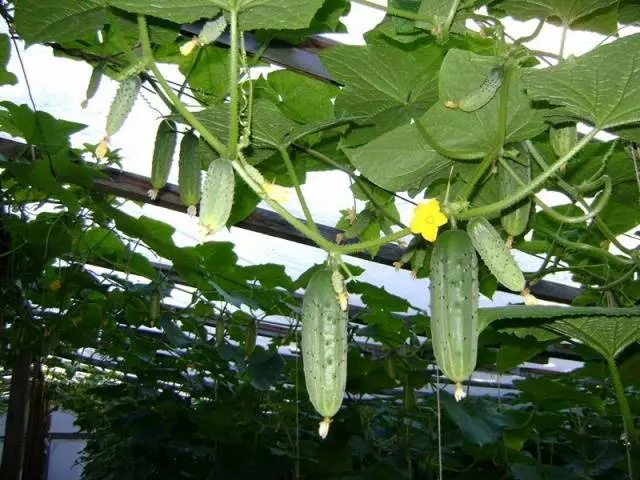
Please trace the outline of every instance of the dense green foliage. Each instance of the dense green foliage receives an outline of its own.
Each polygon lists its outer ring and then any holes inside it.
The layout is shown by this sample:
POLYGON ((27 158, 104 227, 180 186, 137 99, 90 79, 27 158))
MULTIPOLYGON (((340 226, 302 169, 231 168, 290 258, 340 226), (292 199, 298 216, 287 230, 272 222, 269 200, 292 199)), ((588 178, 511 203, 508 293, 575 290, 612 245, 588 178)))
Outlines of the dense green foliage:
MULTIPOLYGON (((24 348, 43 360, 55 404, 74 411, 89 438, 84 454, 84 480, 176 478, 414 479, 443 478, 618 479, 640 475, 637 415, 640 407, 638 250, 627 246, 640 222, 638 169, 640 129, 640 34, 619 38, 576 58, 526 48, 540 32, 515 40, 506 35, 500 19, 506 15, 606 34, 640 21, 640 12, 632 0, 498 0, 392 0, 384 21, 366 36, 366 45, 327 47, 319 56, 334 84, 284 69, 250 81, 247 74, 263 60, 246 55, 240 33, 249 31, 261 42, 298 44, 311 34, 344 30, 339 18, 356 2, 341 0, 15 0, 1 5, 11 30, 29 44, 47 44, 58 54, 88 63, 104 76, 120 81, 138 77, 166 103, 164 114, 181 133, 195 131, 203 171, 216 158, 228 159, 235 172, 235 194, 226 225, 232 227, 252 213, 262 199, 343 270, 349 294, 360 295, 364 308, 351 308, 346 395, 325 442, 317 437, 318 416, 309 402, 298 348, 301 293, 320 264, 293 280, 281 264, 240 266, 233 244, 210 238, 192 248, 174 244, 175 227, 144 216, 135 219, 118 208, 120 200, 95 188, 95 182, 109 177, 104 167, 120 162, 117 149, 96 162, 96 144, 73 148, 69 137, 85 127, 9 101, 0 103, 0 129, 31 146, 0 158, 0 268, 2 293, 0 359, 6 372, 24 348), (395 205, 396 195, 438 199, 450 222, 443 229, 464 228, 467 220, 486 216, 505 239, 500 218, 530 201, 538 207, 513 240, 514 249, 541 257, 541 268, 524 274, 531 285, 557 272, 568 272, 582 287, 571 307, 514 306, 479 309, 477 370, 493 375, 494 396, 453 400, 435 366, 428 312, 359 278, 363 270, 346 262, 350 253, 365 251, 375 256, 381 246, 410 236, 395 205), (300 188, 310 172, 336 170, 350 176, 359 211, 345 210, 338 224, 348 243, 321 236, 300 188), (229 47, 200 41, 188 56, 179 52, 189 39, 180 34, 180 24, 223 16, 229 27, 229 47), (484 85, 498 64, 505 75, 491 97, 472 112, 446 107, 484 85), (524 158, 531 163, 531 178, 501 195, 498 177, 524 158), (552 145, 549 129, 581 121, 587 132, 579 139, 552 145), (583 360, 585 365, 570 373, 553 373, 539 364, 555 356, 583 360), (296 219, 278 200, 281 186, 294 188, 307 220, 296 219), (157 64, 172 64, 184 75, 184 86, 168 84, 157 64), (536 195, 543 189, 565 193, 568 203, 550 208, 536 195), (192 296, 186 308, 172 308, 168 299, 175 288, 192 296), (180 98, 186 91, 199 106, 190 111, 180 98), (602 130, 619 136, 614 142, 594 140, 602 130), (163 265, 151 263, 148 250, 163 259, 163 265), (561 60, 543 69, 545 59, 561 60), (476 12, 488 3, 488 15, 476 12)), ((429 277, 432 245, 415 236, 401 258, 419 278, 429 277)), ((6 68, 12 40, 0 34, 0 85, 18 82, 6 68)), ((497 282, 484 264, 479 265, 479 292, 492 298, 497 282)), ((154 132, 138 132, 139 141, 154 142, 154 132)), ((94 96, 98 74, 90 81, 87 98, 94 96)))

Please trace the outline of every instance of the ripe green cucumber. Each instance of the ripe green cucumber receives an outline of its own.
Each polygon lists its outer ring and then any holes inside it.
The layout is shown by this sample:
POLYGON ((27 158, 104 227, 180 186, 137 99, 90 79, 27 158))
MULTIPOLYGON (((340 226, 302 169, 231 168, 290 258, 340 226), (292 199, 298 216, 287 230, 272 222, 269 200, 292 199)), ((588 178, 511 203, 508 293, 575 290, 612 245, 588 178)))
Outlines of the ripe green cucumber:
POLYGON ((121 82, 117 90, 109 111, 106 124, 106 133, 109 138, 119 131, 129 114, 135 102, 141 87, 141 80, 139 76, 135 75, 127 78, 121 82))
POLYGON ((235 185, 235 176, 232 164, 230 160, 223 158, 217 158, 210 162, 205 180, 200 203, 200 222, 204 236, 215 233, 224 227, 231 214, 234 199, 235 185))
POLYGON ((550 129, 550 143, 555 154, 559 158, 563 157, 576 145, 578 140, 577 135, 577 128, 575 123, 571 123, 563 126, 556 127, 552 126, 550 129))
POLYGON ((200 201, 201 195, 201 185, 202 179, 201 156, 197 151, 201 147, 197 136, 192 132, 187 132, 183 137, 180 145, 179 164, 179 177, 178 182, 180 193, 180 199, 182 204, 188 207, 188 214, 195 217, 197 211, 196 207, 200 201))
POLYGON ((302 339, 301 344, 305 381, 310 399, 316 411, 323 417, 319 429, 319 436, 326 438, 331 420, 341 407, 346 387, 347 359, 347 339, 348 313, 341 309, 332 283, 332 270, 322 269, 314 274, 308 285, 303 299, 302 320, 302 339))
MULTIPOLYGON (((525 198, 505 211, 501 218, 501 223, 503 228, 510 237, 515 237, 524 233, 527 229, 529 222, 531 211, 531 199, 525 198)), ((522 144, 518 145, 519 156, 517 161, 506 157, 504 159, 525 185, 531 182, 531 158, 527 149, 522 144)), ((517 181, 503 166, 499 164, 497 173, 498 181, 498 189, 500 198, 504 198, 509 196, 523 188, 517 181)))
POLYGON ((479 330, 478 315, 479 287, 477 257, 471 240, 466 232, 461 230, 452 230, 442 233, 437 237, 431 259, 430 272, 431 336, 434 353, 438 366, 447 377, 456 383, 455 397, 458 401, 466 396, 461 384, 470 377, 476 366, 479 330))
POLYGON ((152 168, 150 180, 152 187, 148 192, 149 196, 152 200, 156 199, 159 192, 167 183, 177 142, 177 132, 175 122, 168 120, 162 120, 159 125, 156 134, 152 162, 152 168))
POLYGON ((503 240, 500 235, 486 218, 482 217, 477 217, 468 222, 467 227, 467 232, 474 247, 489 269, 499 282, 512 291, 520 293, 525 288, 526 282, 523 274, 506 244, 503 240))

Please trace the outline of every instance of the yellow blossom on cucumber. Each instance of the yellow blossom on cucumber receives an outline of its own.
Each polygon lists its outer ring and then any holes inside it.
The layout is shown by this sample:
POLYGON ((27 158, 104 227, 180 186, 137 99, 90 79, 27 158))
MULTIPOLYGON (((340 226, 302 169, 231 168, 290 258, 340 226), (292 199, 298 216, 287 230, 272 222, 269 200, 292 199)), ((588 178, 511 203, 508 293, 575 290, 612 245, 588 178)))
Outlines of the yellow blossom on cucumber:
POLYGON ((108 151, 109 137, 105 136, 101 141, 97 147, 95 151, 95 154, 98 159, 102 159, 106 156, 108 151))
POLYGON ((184 56, 188 56, 199 44, 199 38, 195 37, 190 40, 189 41, 184 43, 180 48, 180 53, 184 56))
POLYGON ((265 182, 261 187, 265 195, 270 199, 275 201, 279 203, 283 203, 287 202, 290 197, 291 193, 291 189, 278 185, 273 183, 265 182))
POLYGON ((421 234, 424 239, 431 242, 435 241, 437 237, 439 227, 445 225, 448 221, 447 217, 441 212, 439 200, 431 199, 426 202, 421 204, 415 208, 413 217, 410 224, 410 229, 413 234, 421 234))

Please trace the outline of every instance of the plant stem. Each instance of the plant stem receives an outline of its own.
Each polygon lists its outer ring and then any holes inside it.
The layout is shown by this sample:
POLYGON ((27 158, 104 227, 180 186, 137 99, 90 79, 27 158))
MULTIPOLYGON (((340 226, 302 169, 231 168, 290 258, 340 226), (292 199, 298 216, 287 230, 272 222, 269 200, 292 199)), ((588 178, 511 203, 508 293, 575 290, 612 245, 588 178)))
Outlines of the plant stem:
POLYGON ((459 7, 460 0, 453 0, 453 2, 450 8, 445 24, 444 23, 443 30, 446 32, 448 32, 455 18, 455 16, 459 7))
POLYGON ((623 425, 626 436, 626 440, 631 443, 635 443, 636 439, 636 434, 634 426, 633 419, 629 404, 624 391, 624 387, 622 383, 617 365, 614 357, 610 356, 607 359, 608 366, 616 395, 617 400, 623 419, 623 425))
POLYGON ((565 23, 563 23, 562 30, 560 47, 558 55, 559 59, 562 60, 564 59, 564 53, 566 42, 566 38, 568 29, 568 25, 565 23))
POLYGON ((472 194, 475 187, 487 170, 492 163, 495 157, 495 154, 487 154, 479 165, 475 168, 473 175, 464 188, 459 196, 459 200, 463 201, 467 200, 472 194))
POLYGON ((171 88, 155 63, 150 43, 146 18, 144 15, 138 15, 138 20, 140 36, 144 56, 148 59, 149 67, 160 84, 164 92, 176 109, 188 123, 192 125, 215 150, 223 157, 227 157, 227 150, 223 143, 213 134, 196 118, 194 114, 187 109, 171 88))
POLYGON ((478 216, 485 216, 497 213, 511 206, 532 193, 539 188, 553 175, 595 137, 599 130, 595 127, 577 143, 566 155, 559 159, 545 171, 537 177, 523 189, 498 201, 491 204, 467 210, 457 215, 457 219, 469 219, 478 216))
POLYGON ((294 168, 287 150, 286 147, 278 146, 278 150, 284 162, 290 178, 294 186, 295 191, 304 213, 307 222, 319 235, 319 231, 316 225, 301 188, 300 182, 294 168))
POLYGON ((235 160, 237 157, 237 150, 239 130, 239 78, 238 74, 239 66, 239 36, 240 34, 238 22, 238 11, 234 9, 230 13, 230 35, 231 39, 230 46, 230 57, 228 86, 230 93, 229 135, 227 150, 231 159, 235 160))
MULTIPOLYGON (((383 216, 393 223, 402 228, 406 228, 406 225, 401 222, 398 218, 395 218, 379 205, 379 204, 375 199, 368 186, 364 183, 360 177, 347 168, 341 165, 329 157, 311 148, 300 146, 294 144, 293 146, 302 150, 309 155, 331 166, 336 169, 341 171, 348 175, 358 186, 362 191, 370 202, 374 205, 383 216)), ((393 192, 388 192, 395 197, 408 203, 415 203, 399 196, 393 192)), ((354 198, 354 210, 355 208, 355 196, 354 198)))
MULTIPOLYGON (((640 259, 634 256, 632 251, 621 244, 617 238, 598 214, 593 218, 598 228, 607 239, 621 251, 631 257, 636 264, 640 266, 640 259)), ((556 175, 556 182, 573 200, 580 203, 583 207, 587 208, 590 206, 581 197, 580 192, 571 185, 566 182, 561 176, 556 175)), ((529 139, 526 143, 528 149, 536 161, 545 171, 549 166, 537 149, 529 139)))
POLYGON ((387 236, 377 239, 356 243, 355 244, 341 245, 333 249, 335 253, 346 254, 353 253, 371 248, 378 247, 386 243, 389 243, 400 239, 411 234, 410 229, 406 228, 387 236))
POLYGON ((629 266, 635 263, 631 260, 618 257, 607 251, 591 245, 583 243, 570 241, 563 237, 543 228, 539 228, 538 230, 545 235, 551 238, 558 243, 568 248, 585 252, 607 259, 622 266, 629 266))

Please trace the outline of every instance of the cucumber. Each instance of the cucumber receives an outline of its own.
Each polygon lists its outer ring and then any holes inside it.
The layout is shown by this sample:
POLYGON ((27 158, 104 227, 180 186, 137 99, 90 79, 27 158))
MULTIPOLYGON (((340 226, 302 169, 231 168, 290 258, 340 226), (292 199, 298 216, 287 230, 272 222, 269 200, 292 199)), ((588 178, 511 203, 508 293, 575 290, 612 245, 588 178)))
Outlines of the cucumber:
POLYGON ((503 65, 499 65, 492 68, 483 82, 480 86, 468 94, 456 103, 451 101, 445 102, 445 106, 449 108, 457 108, 466 112, 473 112, 488 104, 498 91, 503 82, 505 73, 503 65))
POLYGON ((550 129, 550 143, 555 154, 559 158, 564 157, 576 145, 578 140, 577 135, 577 127, 575 123, 570 123, 558 127, 552 126, 550 129))
POLYGON ((159 125, 156 134, 152 162, 152 168, 150 180, 152 187, 148 192, 150 199, 155 200, 159 192, 167 183, 174 154, 176 148, 177 136, 176 126, 174 122, 169 120, 162 120, 159 125))
POLYGON ((204 236, 218 232, 225 225, 231 214, 231 210, 233 205, 235 186, 235 174, 230 160, 223 158, 217 158, 210 162, 205 180, 200 203, 200 222, 202 229, 204 236))
POLYGON ((348 313, 342 310, 336 296, 332 280, 333 271, 325 268, 315 273, 308 284, 303 300, 302 315, 302 339, 301 344, 305 381, 309 397, 315 409, 323 418, 319 427, 319 434, 322 438, 326 437, 332 418, 339 410, 342 404, 346 386, 347 360, 347 339, 348 313))
MULTIPOLYGON (((529 198, 525 198, 511 207, 502 214, 501 221, 502 227, 511 238, 506 242, 510 245, 512 238, 523 234, 527 229, 531 213, 532 202, 529 198)), ((508 158, 504 159, 523 182, 527 185, 531 180, 531 158, 529 152, 522 144, 518 145, 519 156, 518 161, 508 158)), ((516 180, 502 165, 498 165, 498 189, 500 198, 506 197, 523 188, 516 180)))
POLYGON ((188 207, 188 215, 195 216, 197 212, 196 206, 200 202, 201 192, 201 156, 198 151, 201 146, 197 136, 193 132, 189 132, 184 135, 180 145, 179 166, 179 178, 178 182, 179 186, 181 203, 188 207))
POLYGON ((486 218, 482 217, 477 217, 468 222, 467 227, 467 232, 474 247, 491 272, 500 283, 512 291, 520 293, 525 288, 526 282, 523 274, 509 249, 496 230, 486 218))
POLYGON ((125 79, 120 83, 110 107, 106 123, 106 133, 96 149, 95 153, 98 160, 103 158, 107 155, 110 137, 117 133, 124 123, 130 112, 134 104, 142 84, 139 76, 135 75, 125 79))
POLYGON ((96 94, 102 79, 104 68, 104 63, 98 63, 93 69, 90 78, 85 95, 85 99, 81 102, 81 106, 84 110, 88 105, 88 103, 96 94))
POLYGON ((466 232, 461 230, 452 230, 442 233, 437 237, 431 259, 430 272, 431 337, 434 353, 438 366, 445 375, 456 384, 455 397, 458 402, 466 396, 461 384, 470 377, 476 367, 479 331, 478 314, 479 289, 477 257, 471 240, 466 232))

